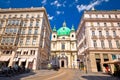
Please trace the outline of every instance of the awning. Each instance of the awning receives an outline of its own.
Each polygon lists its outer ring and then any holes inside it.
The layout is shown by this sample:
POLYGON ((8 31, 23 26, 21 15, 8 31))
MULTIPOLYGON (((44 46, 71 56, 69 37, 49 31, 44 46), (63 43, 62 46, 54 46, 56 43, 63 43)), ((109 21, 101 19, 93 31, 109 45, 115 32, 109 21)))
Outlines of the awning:
POLYGON ((20 59, 21 62, 25 62, 27 60, 23 58, 24 59, 20 59))
POLYGON ((120 60, 116 59, 115 60, 103 62, 102 64, 113 64, 120 63, 120 60))
POLYGON ((30 58, 29 60, 28 58, 28 62, 32 62, 34 58, 30 58))
POLYGON ((8 61, 10 58, 6 56, 7 57, 0 57, 0 61, 8 61))

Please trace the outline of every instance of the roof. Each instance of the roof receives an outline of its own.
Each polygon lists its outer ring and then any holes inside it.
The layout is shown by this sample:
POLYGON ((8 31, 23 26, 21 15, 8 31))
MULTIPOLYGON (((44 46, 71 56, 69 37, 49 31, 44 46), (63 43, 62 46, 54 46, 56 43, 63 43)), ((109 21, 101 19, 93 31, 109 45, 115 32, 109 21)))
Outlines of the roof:
POLYGON ((57 36, 69 36, 71 31, 66 25, 66 22, 64 22, 62 27, 57 30, 57 36))

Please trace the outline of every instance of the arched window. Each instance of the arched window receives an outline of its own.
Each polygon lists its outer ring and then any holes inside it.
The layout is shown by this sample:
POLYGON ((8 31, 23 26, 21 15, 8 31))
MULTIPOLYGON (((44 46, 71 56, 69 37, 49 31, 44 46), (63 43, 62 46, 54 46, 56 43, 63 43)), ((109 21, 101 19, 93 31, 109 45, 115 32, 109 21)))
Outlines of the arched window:
POLYGON ((73 37, 74 37, 73 33, 72 36, 73 37))
POLYGON ((54 38, 57 36, 53 35, 53 39, 54 38))
POLYGON ((65 44, 63 42, 61 48, 64 49, 65 49, 65 44))

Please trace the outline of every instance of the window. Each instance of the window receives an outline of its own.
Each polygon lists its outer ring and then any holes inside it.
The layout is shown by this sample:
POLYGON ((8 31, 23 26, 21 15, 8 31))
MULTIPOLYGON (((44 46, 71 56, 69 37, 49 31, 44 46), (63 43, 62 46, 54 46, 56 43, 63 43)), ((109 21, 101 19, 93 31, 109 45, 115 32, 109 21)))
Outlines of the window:
POLYGON ((8 18, 11 18, 11 16, 10 14, 8 18))
POLYGON ((74 37, 74 35, 71 36, 74 37))
POLYGON ((25 34, 25 30, 24 28, 21 32, 21 34, 25 34))
POLYGON ((31 21, 30 23, 30 27, 32 27, 33 26, 33 22, 31 21))
POLYGON ((27 38, 26 43, 26 45, 30 44, 30 38, 27 38))
POLYGON ((65 39, 65 37, 62 37, 62 39, 65 39))
POLYGON ((14 38, 11 38, 11 43, 15 42, 14 41, 14 38))
POLYGON ((27 22, 23 22, 23 27, 26 27, 27 26, 27 22))
POLYGON ((103 54, 103 58, 105 59, 108 59, 108 54, 103 54))
POLYGON ((102 31, 99 31, 99 36, 102 36, 102 31))
POLYGON ((19 44, 22 45, 23 43, 23 39, 20 39, 20 40, 19 44))
POLYGON ((37 15, 37 18, 41 17, 39 16, 41 15, 37 15))
POLYGON ((53 39, 54 38, 57 36, 53 35, 53 39))
POLYGON ((120 27, 120 23, 117 23, 119 27, 120 27))
POLYGON ((74 43, 72 43, 72 50, 74 47, 74 43))
POLYGON ((6 15, 4 15, 3 18, 4 20, 6 17, 6 15))
POLYGON ((35 55, 35 50, 31 50, 30 55, 35 55))
POLYGON ((35 29, 34 34, 38 34, 38 29, 35 29))
POLYGON ((36 38, 33 38, 32 45, 35 45, 36 43, 36 38))
POLYGON ((8 20, 7 25, 10 25, 11 22, 12 21, 8 20))
POLYGON ((116 37, 116 33, 117 32, 113 31, 113 36, 116 37))
POLYGON ((29 15, 27 13, 26 18, 29 18, 29 15))
POLYGON ((115 54, 112 54, 112 58, 113 60, 117 58, 115 54))
POLYGON ((29 29, 28 34, 31 34, 32 33, 32 29, 29 29))
POLYGON ((106 35, 108 38, 109 34, 109 33, 110 32, 106 31, 106 35))
POLYGON ((5 31, 7 33, 9 33, 9 29, 7 27, 5 31))
POLYGON ((66 44, 62 43, 62 49, 65 49, 65 45, 66 44))
POLYGON ((14 33, 17 33, 18 29, 16 27, 14 30, 14 33))
POLYGON ((19 25, 19 20, 16 20, 15 23, 17 25, 19 25))
POLYGON ((111 40, 108 40, 109 48, 112 48, 112 45, 111 40))
POLYGON ((10 30, 10 33, 13 33, 14 29, 12 28, 8 30, 10 30))
POLYGON ((100 24, 101 23, 97 22, 97 26, 100 26, 100 24))
POLYGON ((104 48, 105 48, 104 42, 105 41, 101 40, 101 47, 104 48))
POLYGON ((39 21, 36 21, 36 26, 39 27, 39 21))
POLYGON ((0 42, 5 43, 5 38, 2 38, 2 41, 0 42))
POLYGON ((24 51, 23 54, 24 55, 28 55, 28 51, 24 51))
POLYGON ((104 23, 104 26, 107 27, 107 25, 108 24, 104 23))
POLYGON ((53 48, 55 48, 55 43, 53 43, 53 48))
POLYGON ((116 44, 117 48, 120 48, 120 44, 118 40, 116 40, 116 44))
POLYGON ((3 25, 3 22, 0 22, 0 27, 4 26, 3 25))
POLYGON ((92 36, 95 36, 95 31, 92 31, 92 36))
POLYGON ((97 44, 96 40, 93 40, 94 49, 95 48, 97 48, 97 44))

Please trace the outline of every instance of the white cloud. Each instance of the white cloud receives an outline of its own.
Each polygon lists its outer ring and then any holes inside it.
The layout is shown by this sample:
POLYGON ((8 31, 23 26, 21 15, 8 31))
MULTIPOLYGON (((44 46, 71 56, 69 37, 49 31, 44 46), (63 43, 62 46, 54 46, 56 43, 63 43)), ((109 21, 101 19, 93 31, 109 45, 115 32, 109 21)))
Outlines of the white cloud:
POLYGON ((65 5, 66 1, 65 1, 62 3, 58 2, 58 0, 56 0, 50 4, 53 5, 57 7, 61 7, 61 6, 65 7, 65 5))
POLYGON ((46 5, 47 1, 48 0, 43 0, 41 3, 44 5, 46 5))
POLYGON ((49 20, 53 20, 54 16, 50 16, 49 14, 47 15, 49 20))
POLYGON ((108 2, 110 0, 98 0, 93 2, 92 1, 89 5, 85 5, 81 4, 82 5, 77 5, 76 7, 80 13, 82 10, 90 10, 91 8, 97 6, 95 5, 99 5, 103 2, 108 2))
POLYGON ((64 14, 64 11, 56 11, 57 15, 64 14))
POLYGON ((60 4, 57 0, 53 2, 50 4, 58 7, 62 6, 62 4, 60 4))

